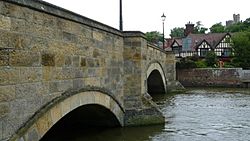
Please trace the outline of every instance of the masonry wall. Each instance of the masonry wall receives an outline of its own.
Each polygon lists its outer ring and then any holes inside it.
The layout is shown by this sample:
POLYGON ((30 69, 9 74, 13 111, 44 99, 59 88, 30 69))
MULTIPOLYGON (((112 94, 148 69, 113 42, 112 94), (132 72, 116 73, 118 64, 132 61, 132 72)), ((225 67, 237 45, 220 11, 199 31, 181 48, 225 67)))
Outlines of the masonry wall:
POLYGON ((245 81, 250 80, 250 77, 247 76, 250 74, 249 71, 243 70, 240 68, 224 68, 226 69, 221 68, 215 69, 217 68, 212 68, 210 69, 191 69, 177 70, 177 80, 179 80, 183 86, 194 87, 205 87, 209 86, 216 87, 243 87, 246 85, 242 82, 245 81))
POLYGON ((174 55, 169 54, 158 48, 148 44, 142 32, 121 32, 111 27, 39 0, 0 0, 0 140, 7 140, 35 114, 39 110, 56 98, 69 91, 82 89, 92 87, 102 90, 110 94, 121 107, 125 109, 125 125, 136 125, 160 123, 165 122, 161 112, 157 108, 154 103, 145 97, 146 89, 147 69, 151 63, 156 62, 160 63, 166 76, 167 86, 171 86, 175 80, 175 66, 174 55))
POLYGON ((23 1, 15 0, 0 1, 0 96, 0 140, 4 140, 10 137, 19 128, 39 109, 48 102, 59 96, 66 91, 73 89, 77 90, 89 86, 91 86, 103 88, 110 92, 121 105, 123 105, 123 53, 123 38, 120 32, 110 27, 75 14, 43 2, 30 0, 23 1))
POLYGON ((175 67, 175 58, 173 54, 168 54, 163 50, 157 47, 148 44, 143 33, 139 32, 124 32, 124 50, 123 54, 124 60, 124 104, 126 110, 125 115, 125 125, 129 126, 132 125, 148 124, 155 123, 165 123, 164 118, 161 113, 154 104, 152 104, 151 100, 147 99, 147 71, 149 67, 152 63, 159 63, 162 67, 166 80, 162 80, 167 82, 167 84, 171 84, 171 82, 175 82, 175 67))
MULTIPOLYGON (((162 68, 163 69, 166 80, 165 79, 167 86, 167 91, 170 91, 177 88, 176 85, 176 76, 175 61, 175 57, 173 53, 171 52, 166 52, 160 48, 150 44, 147 44, 145 48, 143 48, 142 53, 142 57, 143 55, 145 59, 143 61, 143 69, 141 70, 146 70, 143 72, 143 76, 146 76, 147 70, 150 64, 154 63, 155 62, 160 63, 162 68)), ((144 83, 147 81, 143 81, 144 83)), ((144 85, 146 85, 145 83, 144 85)))

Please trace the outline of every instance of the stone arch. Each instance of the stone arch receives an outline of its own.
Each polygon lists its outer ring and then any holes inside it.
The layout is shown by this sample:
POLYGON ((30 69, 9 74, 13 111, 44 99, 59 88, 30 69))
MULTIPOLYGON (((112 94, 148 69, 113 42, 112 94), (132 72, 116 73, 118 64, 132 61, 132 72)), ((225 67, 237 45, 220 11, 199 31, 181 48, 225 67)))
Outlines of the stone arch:
POLYGON ((152 93, 166 93, 167 89, 167 84, 165 74, 161 65, 158 61, 155 61, 150 63, 148 68, 147 71, 146 75, 147 81, 147 91, 149 94, 152 93))
POLYGON ((124 109, 120 106, 122 105, 110 95, 104 92, 100 91, 82 91, 84 92, 79 92, 75 94, 68 94, 62 95, 62 96, 55 99, 47 105, 45 106, 39 111, 20 129, 18 131, 10 140, 12 141, 16 141, 23 140, 21 141, 32 140, 40 140, 53 126, 54 125, 69 113, 74 110, 82 106, 95 104, 103 107, 111 112, 119 122, 120 126, 123 126, 124 109))

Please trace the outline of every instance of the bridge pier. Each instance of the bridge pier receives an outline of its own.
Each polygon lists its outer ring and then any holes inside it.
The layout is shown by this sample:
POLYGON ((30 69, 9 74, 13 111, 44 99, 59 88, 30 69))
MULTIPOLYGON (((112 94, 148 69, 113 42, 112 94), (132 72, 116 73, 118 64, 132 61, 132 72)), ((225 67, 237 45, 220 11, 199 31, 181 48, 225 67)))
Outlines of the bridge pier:
POLYGON ((150 99, 146 98, 147 92, 147 75, 148 63, 155 58, 151 58, 149 50, 154 48, 149 48, 147 42, 143 33, 139 32, 124 32, 124 50, 123 54, 124 62, 124 99, 125 113, 124 122, 125 126, 130 126, 143 125, 165 123, 165 118, 155 104, 150 99))

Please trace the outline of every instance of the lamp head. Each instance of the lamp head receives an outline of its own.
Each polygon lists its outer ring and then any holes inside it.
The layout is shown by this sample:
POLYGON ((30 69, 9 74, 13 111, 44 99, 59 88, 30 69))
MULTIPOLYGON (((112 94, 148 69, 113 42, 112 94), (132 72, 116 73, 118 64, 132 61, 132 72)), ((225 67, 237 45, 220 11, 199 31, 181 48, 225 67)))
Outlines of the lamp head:
POLYGON ((164 12, 162 16, 161 15, 162 21, 165 21, 166 17, 164 14, 164 12))

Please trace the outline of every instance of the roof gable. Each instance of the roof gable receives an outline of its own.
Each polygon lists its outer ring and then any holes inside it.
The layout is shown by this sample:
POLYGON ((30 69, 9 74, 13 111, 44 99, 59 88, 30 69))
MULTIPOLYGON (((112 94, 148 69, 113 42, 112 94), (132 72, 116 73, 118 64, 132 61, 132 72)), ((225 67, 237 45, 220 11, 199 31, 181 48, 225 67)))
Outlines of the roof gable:
POLYGON ((202 42, 206 41, 206 42, 211 48, 215 48, 226 36, 227 35, 231 35, 228 33, 211 33, 207 34, 190 34, 185 38, 191 38, 192 42, 191 41, 191 46, 192 50, 194 50, 200 45, 201 45, 202 42))

